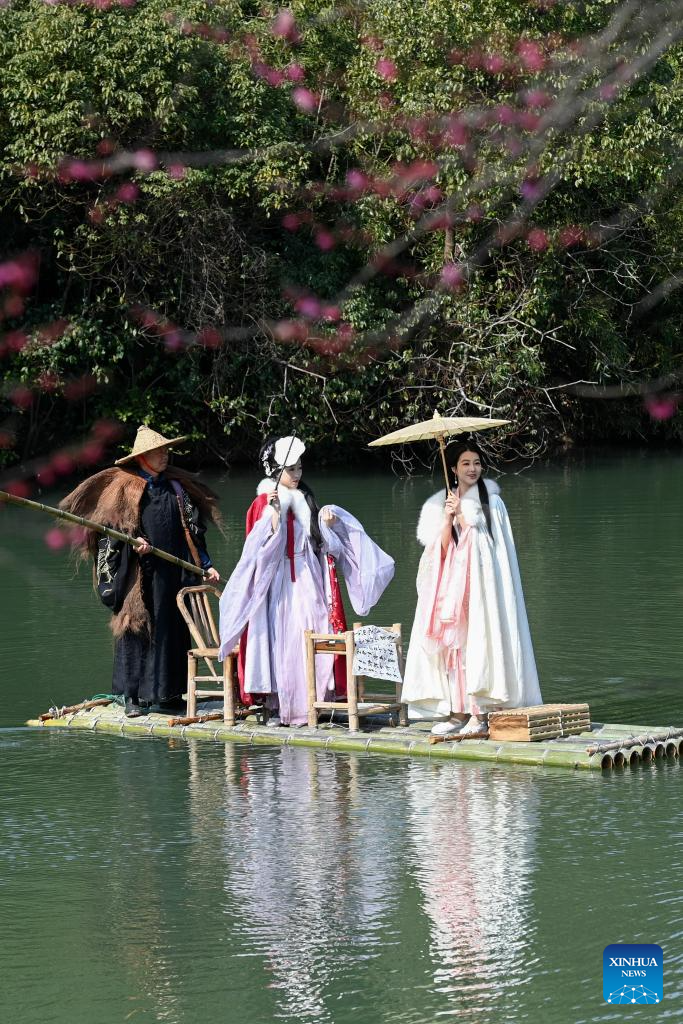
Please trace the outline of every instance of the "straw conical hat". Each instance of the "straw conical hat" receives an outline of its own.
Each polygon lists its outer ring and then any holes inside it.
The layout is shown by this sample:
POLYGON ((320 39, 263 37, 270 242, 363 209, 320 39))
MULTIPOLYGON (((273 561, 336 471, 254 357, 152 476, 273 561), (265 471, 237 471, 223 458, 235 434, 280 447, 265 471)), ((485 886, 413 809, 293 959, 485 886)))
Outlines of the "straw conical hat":
POLYGON ((141 425, 138 429, 133 448, 129 454, 115 461, 115 465, 119 465, 127 462, 138 456, 161 447, 172 446, 188 439, 190 435, 186 435, 169 439, 145 425, 141 425))

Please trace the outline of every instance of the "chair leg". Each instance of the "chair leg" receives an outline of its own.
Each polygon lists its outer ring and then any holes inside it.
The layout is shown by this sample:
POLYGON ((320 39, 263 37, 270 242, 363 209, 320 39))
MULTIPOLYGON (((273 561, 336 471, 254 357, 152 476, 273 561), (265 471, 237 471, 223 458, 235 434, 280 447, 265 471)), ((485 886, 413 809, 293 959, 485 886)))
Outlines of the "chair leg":
POLYGON ((357 682, 353 672, 354 640, 354 636, 353 631, 347 631, 345 635, 346 660, 347 697, 348 709, 349 731, 352 733, 358 732, 360 727, 358 711, 358 701, 357 682))
POLYGON ((233 678, 233 669, 234 657, 231 653, 225 659, 223 663, 223 697, 224 703, 223 720, 226 725, 231 726, 235 726, 235 708, 233 678))
POLYGON ((306 653, 306 675, 308 699, 308 726, 311 728, 317 728, 318 722, 318 712, 314 705, 317 699, 315 664, 315 642, 312 637, 312 631, 306 630, 304 633, 306 653))
POLYGON ((187 713, 188 717, 196 717, 196 683, 195 679, 197 674, 197 660, 192 654, 188 653, 187 660, 187 713))

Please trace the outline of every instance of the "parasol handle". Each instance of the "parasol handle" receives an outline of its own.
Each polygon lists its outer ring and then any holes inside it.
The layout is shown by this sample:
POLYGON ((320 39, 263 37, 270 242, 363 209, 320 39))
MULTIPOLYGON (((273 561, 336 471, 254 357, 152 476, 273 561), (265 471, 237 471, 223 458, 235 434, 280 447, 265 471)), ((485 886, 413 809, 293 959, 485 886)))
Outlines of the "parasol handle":
POLYGON ((444 435, 439 435, 437 439, 439 446, 446 484, 447 493, 451 494, 451 486, 450 486, 448 470, 446 462, 445 451, 444 435))

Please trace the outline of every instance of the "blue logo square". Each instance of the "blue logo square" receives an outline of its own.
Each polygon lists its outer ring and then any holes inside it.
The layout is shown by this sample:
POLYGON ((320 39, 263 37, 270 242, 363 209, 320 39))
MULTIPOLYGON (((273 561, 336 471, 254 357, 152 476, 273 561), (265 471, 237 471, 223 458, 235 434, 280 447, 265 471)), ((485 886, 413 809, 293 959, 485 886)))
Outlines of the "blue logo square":
POLYGON ((660 945, 650 944, 612 944, 605 947, 603 954, 603 998, 609 1004, 636 1005, 660 1003, 663 997, 663 953, 660 945))

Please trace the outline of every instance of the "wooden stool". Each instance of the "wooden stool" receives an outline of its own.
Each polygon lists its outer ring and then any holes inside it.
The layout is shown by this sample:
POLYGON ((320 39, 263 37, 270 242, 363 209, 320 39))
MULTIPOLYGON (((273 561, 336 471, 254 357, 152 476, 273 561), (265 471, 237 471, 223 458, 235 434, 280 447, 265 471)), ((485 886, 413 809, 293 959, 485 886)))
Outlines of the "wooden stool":
MULTIPOLYGON (((353 629, 337 634, 320 634, 307 630, 305 634, 308 699, 308 726, 315 729, 318 724, 318 715, 321 710, 344 710, 348 713, 349 732, 359 732, 360 717, 371 714, 397 711, 401 725, 408 726, 407 707, 401 700, 401 682, 396 684, 395 698, 385 694, 366 694, 365 689, 365 677, 353 675, 353 662, 355 647, 353 629), (347 701, 321 701, 317 700, 315 656, 322 653, 346 656, 347 701)), ((401 625, 396 623, 389 627, 384 627, 389 632, 394 633, 401 673, 403 668, 401 625)), ((361 625, 356 622, 355 629, 361 625)))

